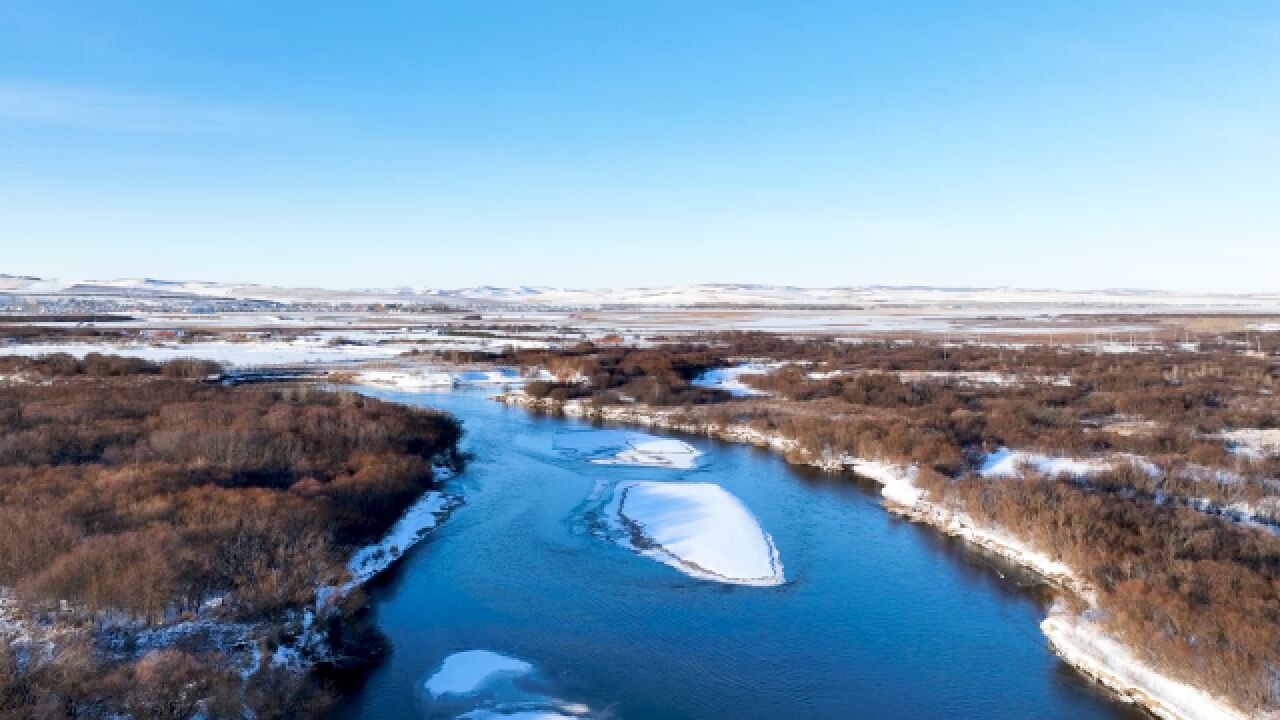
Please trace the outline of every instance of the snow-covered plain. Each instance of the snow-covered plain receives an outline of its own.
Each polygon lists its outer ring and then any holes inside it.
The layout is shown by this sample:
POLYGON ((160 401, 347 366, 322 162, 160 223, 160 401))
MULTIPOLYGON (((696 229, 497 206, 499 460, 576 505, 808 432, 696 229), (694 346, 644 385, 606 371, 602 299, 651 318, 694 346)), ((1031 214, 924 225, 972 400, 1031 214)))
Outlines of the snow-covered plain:
POLYGON ((668 565, 692 577, 724 583, 760 586, 780 585, 785 581, 782 564, 772 539, 746 507, 734 496, 716 484, 640 481, 618 483, 603 508, 604 519, 613 525, 615 541, 639 553, 668 565))
POLYGON ((383 345, 331 345, 304 339, 292 341, 248 341, 244 342, 204 341, 185 343, 73 343, 0 345, 0 355, 19 355, 31 357, 59 353, 82 357, 91 353, 118 355, 160 362, 181 358, 196 358, 210 360, 233 366, 289 365, 383 359, 397 356, 409 350, 411 346, 383 345))
POLYGON ((818 288, 759 284, 713 284, 618 288, 570 288, 543 286, 492 287, 486 286, 451 289, 415 287, 341 289, 280 287, 255 284, 137 278, 99 280, 42 278, 0 275, 0 295, 23 297, 117 297, 136 303, 154 302, 170 305, 186 300, 234 300, 289 304, 441 303, 464 306, 595 308, 610 307, 819 307, 846 306, 877 308, 1016 308, 1025 314, 1059 307, 1074 312, 1110 313, 1140 309, 1158 312, 1179 312, 1211 310, 1266 313, 1280 311, 1280 293, 1233 294, 1189 293, 1123 289, 1079 291, 998 287, 851 286, 818 288))
POLYGON ((631 431, 601 429, 563 432, 556 434, 553 441, 554 448, 565 453, 583 457, 596 464, 638 466, 687 470, 696 467, 697 459, 703 454, 692 446, 680 440, 631 431))

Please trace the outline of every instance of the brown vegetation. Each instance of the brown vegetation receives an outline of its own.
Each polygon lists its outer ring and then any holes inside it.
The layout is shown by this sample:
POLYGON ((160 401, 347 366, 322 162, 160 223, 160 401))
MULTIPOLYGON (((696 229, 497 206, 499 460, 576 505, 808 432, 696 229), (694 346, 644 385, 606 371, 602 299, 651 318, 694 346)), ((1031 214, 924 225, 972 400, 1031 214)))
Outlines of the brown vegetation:
MULTIPOLYGON (((28 608, 41 613, 67 602, 81 618, 124 613, 146 623, 164 623, 220 597, 221 619, 267 621, 314 602, 316 587, 339 580, 353 547, 377 539, 432 483, 433 463, 455 463, 460 426, 448 416, 346 393, 294 387, 226 387, 192 381, 218 369, 204 362, 180 361, 163 364, 91 355, 80 361, 65 355, 32 360, 0 359, 0 373, 42 379, 0 388, 0 586, 12 587, 28 608)), ((0 717, 100 717, 116 711, 143 717, 188 717, 191 702, 226 693, 227 678, 209 652, 156 651, 136 662, 97 667, 98 656, 64 646, 51 661, 19 665, 7 647, 0 648, 0 717), (187 691, 174 695, 174 678, 191 678, 187 691)), ((293 692, 303 709, 314 690, 296 680, 262 688, 262 708, 293 692)), ((249 687, 246 702, 258 703, 249 687)))

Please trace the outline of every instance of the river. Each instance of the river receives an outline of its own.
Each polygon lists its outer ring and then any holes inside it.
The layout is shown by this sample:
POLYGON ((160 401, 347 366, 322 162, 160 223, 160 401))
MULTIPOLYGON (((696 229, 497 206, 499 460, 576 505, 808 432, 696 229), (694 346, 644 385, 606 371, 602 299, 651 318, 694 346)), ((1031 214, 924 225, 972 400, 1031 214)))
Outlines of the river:
POLYGON ((379 390, 367 392, 390 400, 448 410, 465 423, 465 449, 475 457, 448 489, 466 500, 441 527, 368 588, 375 620, 391 641, 392 653, 353 690, 336 714, 344 720, 451 717, 458 712, 435 701, 423 685, 450 655, 482 649, 527 663, 532 671, 514 683, 529 697, 552 698, 609 718, 1141 718, 1145 715, 1112 699, 1054 657, 1037 625, 1045 614, 1046 593, 1022 572, 885 512, 872 485, 790 465, 768 451, 701 438, 682 438, 705 453, 694 470, 598 465, 557 449, 556 434, 590 427, 582 421, 537 416, 489 400, 482 392, 417 393, 379 390), (716 483, 742 501, 774 540, 787 580, 774 588, 728 585, 693 578, 588 532, 583 513, 597 485, 624 479, 716 483))

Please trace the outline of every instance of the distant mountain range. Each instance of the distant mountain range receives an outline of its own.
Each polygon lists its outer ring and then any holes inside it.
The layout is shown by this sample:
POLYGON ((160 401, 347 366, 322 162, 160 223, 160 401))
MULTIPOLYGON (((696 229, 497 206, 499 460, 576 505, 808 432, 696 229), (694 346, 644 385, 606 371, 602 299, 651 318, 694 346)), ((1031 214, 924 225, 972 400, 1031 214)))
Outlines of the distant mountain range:
POLYGON ((196 281, 175 281, 146 278, 99 280, 64 280, 0 274, 0 296, 33 298, 114 298, 142 301, 197 302, 215 300, 236 300, 294 304, 440 303, 468 307, 555 309, 640 308, 821 307, 921 310, 986 309, 1044 307, 1048 309, 1088 308, 1095 312, 1111 307, 1118 311, 1152 308, 1167 311, 1280 312, 1280 293, 1254 294, 1189 293, 1128 289, 1073 291, 1045 289, 904 286, 869 286, 822 288, 753 284, 712 284, 602 289, 580 289, 539 286, 498 287, 486 286, 452 289, 396 287, 342 290, 196 281))

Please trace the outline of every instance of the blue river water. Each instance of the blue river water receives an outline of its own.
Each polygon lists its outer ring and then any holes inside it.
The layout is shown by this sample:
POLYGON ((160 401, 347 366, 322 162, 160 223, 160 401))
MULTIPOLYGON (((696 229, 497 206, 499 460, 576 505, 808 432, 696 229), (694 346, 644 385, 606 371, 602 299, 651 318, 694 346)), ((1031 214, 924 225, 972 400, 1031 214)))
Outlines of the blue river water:
POLYGON ((393 650, 352 692, 335 714, 345 720, 445 717, 423 690, 424 683, 448 656, 461 651, 486 650, 530 663, 542 690, 608 718, 1141 718, 1141 712, 1115 701, 1055 658, 1037 627, 1045 612, 1046 594, 1024 573, 885 512, 872 485, 791 466, 767 451, 700 438, 683 438, 705 454, 696 470, 601 466, 556 451, 555 433, 590 426, 580 421, 535 416, 497 403, 476 392, 426 393, 374 391, 379 397, 446 410, 463 420, 471 464, 448 488, 466 498, 463 506, 369 589, 375 620, 389 639, 393 650), (717 483, 741 500, 775 541, 788 581, 777 587, 732 586, 692 578, 583 530, 584 503, 597 483, 625 479, 685 480, 717 483))

